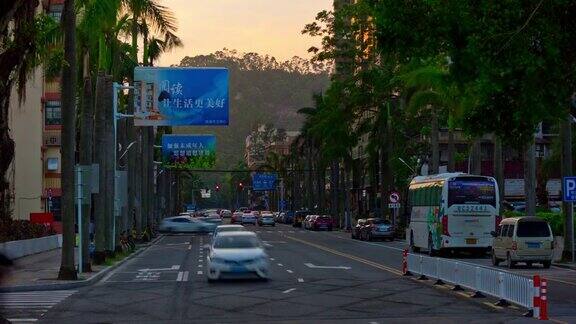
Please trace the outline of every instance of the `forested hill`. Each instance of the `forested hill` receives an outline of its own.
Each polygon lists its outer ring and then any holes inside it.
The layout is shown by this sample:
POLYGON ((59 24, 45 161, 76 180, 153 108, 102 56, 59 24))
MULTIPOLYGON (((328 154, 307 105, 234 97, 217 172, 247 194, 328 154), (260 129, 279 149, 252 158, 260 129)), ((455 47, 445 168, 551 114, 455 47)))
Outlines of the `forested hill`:
POLYGON ((295 57, 288 61, 280 62, 271 56, 254 53, 239 54, 238 52, 224 49, 209 55, 202 55, 191 57, 186 57, 181 60, 180 67, 228 67, 230 75, 230 126, 212 127, 173 127, 173 133, 208 134, 217 134, 217 167, 231 167, 244 158, 245 138, 257 124, 270 123, 279 128, 284 128, 288 130, 299 130, 303 119, 297 112, 300 108, 312 105, 312 95, 326 89, 329 83, 328 68, 323 65, 313 63, 299 57, 295 57))

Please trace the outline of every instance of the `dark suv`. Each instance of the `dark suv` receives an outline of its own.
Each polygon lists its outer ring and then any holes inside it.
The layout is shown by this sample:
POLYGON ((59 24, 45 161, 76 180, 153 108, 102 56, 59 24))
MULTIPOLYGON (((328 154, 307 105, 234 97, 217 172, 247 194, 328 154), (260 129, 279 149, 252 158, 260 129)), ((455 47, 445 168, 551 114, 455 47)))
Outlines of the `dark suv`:
POLYGON ((293 227, 302 227, 304 219, 309 213, 309 211, 296 211, 294 215, 293 223, 293 227))

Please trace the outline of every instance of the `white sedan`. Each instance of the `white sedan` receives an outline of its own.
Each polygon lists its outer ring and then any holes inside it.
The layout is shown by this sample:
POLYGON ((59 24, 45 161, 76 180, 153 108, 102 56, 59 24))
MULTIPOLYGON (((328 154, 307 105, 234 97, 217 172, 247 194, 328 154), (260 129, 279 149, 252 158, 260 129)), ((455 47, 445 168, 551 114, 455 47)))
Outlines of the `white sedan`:
POLYGON ((256 225, 257 223, 257 218, 255 214, 252 212, 248 212, 250 213, 243 213, 241 219, 241 224, 251 224, 256 225))
POLYGON ((259 278, 264 280, 268 280, 269 270, 268 257, 262 243, 255 233, 246 231, 244 232, 223 232, 215 236, 211 247, 207 265, 208 269, 207 273, 208 281, 212 282, 219 279, 226 279, 259 278))
POLYGON ((206 222, 199 219, 186 216, 178 216, 165 218, 161 221, 159 227, 160 232, 168 232, 172 233, 185 232, 212 232, 217 226, 217 224, 206 222))
POLYGON ((244 226, 240 225, 231 224, 229 225, 221 225, 217 226, 213 234, 213 236, 215 236, 223 232, 232 232, 245 231, 246 229, 244 226))

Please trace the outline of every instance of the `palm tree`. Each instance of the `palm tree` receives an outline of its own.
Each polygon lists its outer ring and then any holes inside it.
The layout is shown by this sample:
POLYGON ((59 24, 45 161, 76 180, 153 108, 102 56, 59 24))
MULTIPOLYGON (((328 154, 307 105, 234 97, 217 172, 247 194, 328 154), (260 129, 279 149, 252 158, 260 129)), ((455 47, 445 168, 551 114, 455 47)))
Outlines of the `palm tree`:
POLYGON ((416 113, 428 110, 431 114, 431 124, 432 168, 433 172, 437 173, 439 164, 438 125, 438 120, 439 116, 442 112, 446 112, 448 116, 448 171, 453 172, 455 168, 455 162, 454 155, 455 151, 454 136, 454 132, 458 119, 461 115, 463 101, 463 97, 459 92, 455 84, 452 80, 448 70, 436 64, 432 64, 416 69, 405 74, 400 77, 404 82, 409 91, 408 102, 409 111, 416 113))
POLYGON ((74 261, 75 227, 75 176, 74 172, 76 139, 76 93, 77 71, 76 42, 76 16, 74 0, 65 0, 62 17, 63 19, 65 64, 62 70, 62 113, 63 117, 62 134, 62 187, 63 191, 62 196, 62 219, 63 231, 62 254, 61 264, 58 278, 62 280, 73 280, 77 279, 74 261))

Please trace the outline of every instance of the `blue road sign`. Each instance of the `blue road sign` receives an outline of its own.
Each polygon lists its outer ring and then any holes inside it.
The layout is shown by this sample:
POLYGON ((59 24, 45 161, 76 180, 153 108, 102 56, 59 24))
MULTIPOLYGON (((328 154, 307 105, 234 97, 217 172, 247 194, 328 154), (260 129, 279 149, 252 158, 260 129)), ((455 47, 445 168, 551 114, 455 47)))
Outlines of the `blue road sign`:
POLYGON ((252 180, 253 184, 253 190, 255 191, 274 190, 275 188, 275 184, 277 177, 275 173, 255 173, 253 176, 252 180))
POLYGON ((563 180, 563 201, 568 202, 576 202, 576 176, 571 176, 573 177, 564 177, 563 180))

